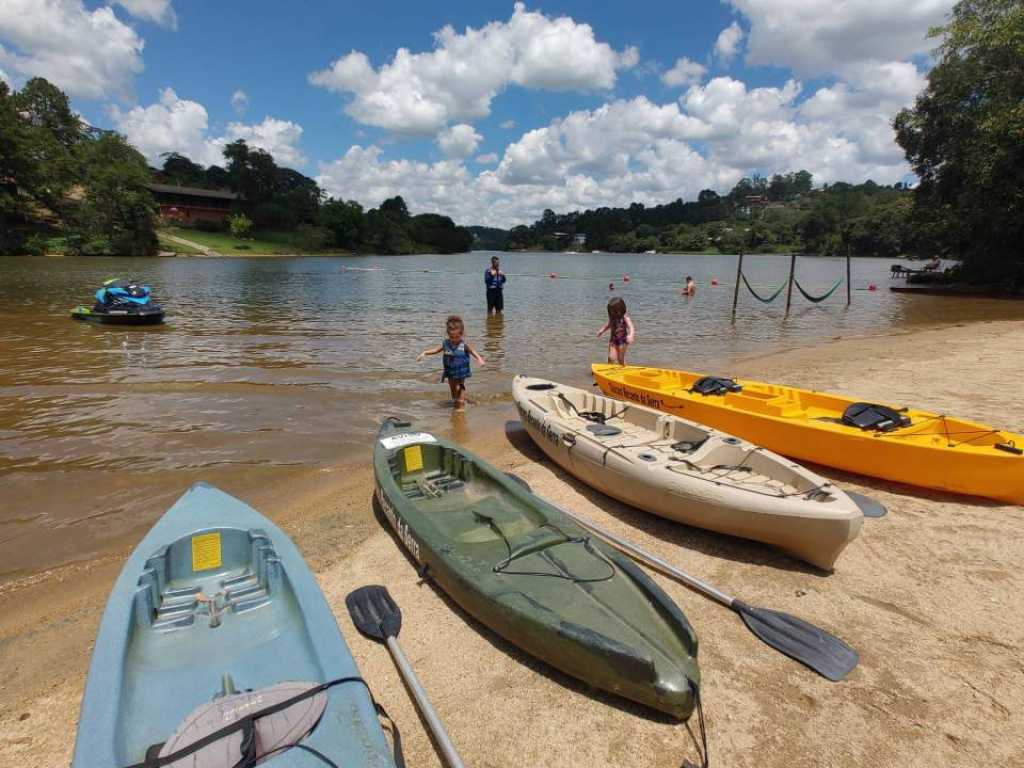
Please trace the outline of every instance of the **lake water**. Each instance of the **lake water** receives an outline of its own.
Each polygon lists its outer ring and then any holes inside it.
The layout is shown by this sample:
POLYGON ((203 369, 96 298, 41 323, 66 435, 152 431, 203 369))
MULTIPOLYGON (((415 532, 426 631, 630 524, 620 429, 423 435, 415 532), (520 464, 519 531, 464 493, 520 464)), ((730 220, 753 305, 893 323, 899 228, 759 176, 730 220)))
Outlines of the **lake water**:
MULTIPOLYGON (((877 332, 893 326, 1022 315, 1020 303, 905 296, 888 292, 889 260, 853 260, 853 305, 845 305, 845 285, 822 304, 812 305, 794 291, 792 312, 783 318, 785 294, 767 306, 742 291, 736 322, 730 322, 735 256, 502 254, 507 275, 504 316, 486 318, 482 275, 489 252, 451 256, 310 258, 156 259, 20 258, 0 262, 0 578, 95 554, 129 532, 144 530, 189 483, 201 478, 235 491, 288 482, 316 468, 369 462, 369 447, 381 417, 394 413, 465 438, 511 415, 509 381, 519 371, 586 386, 591 362, 605 359, 606 343, 595 338, 610 295, 623 296, 638 331, 629 362, 723 372, 730 360, 840 336, 877 332), (164 327, 129 329, 78 323, 67 312, 113 275, 149 282, 168 314, 164 327), (486 367, 474 366, 468 414, 452 416, 438 358, 416 364, 417 352, 440 342, 448 313, 463 315, 469 339, 487 359, 486 367), (687 273, 699 283, 696 297, 681 297, 678 291, 687 273)), ((846 270, 842 259, 800 258, 797 277, 810 293, 824 293, 846 270)), ((766 295, 786 280, 788 256, 747 256, 745 271, 758 291, 766 295)))

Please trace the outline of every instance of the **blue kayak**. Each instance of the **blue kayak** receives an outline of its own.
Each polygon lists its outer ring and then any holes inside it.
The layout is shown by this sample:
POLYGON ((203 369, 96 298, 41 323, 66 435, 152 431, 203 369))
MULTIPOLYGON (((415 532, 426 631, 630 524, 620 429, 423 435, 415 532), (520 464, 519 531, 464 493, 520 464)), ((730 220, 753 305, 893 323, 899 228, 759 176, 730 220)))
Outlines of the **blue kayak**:
POLYGON ((274 525, 240 500, 201 482, 182 496, 148 533, 128 559, 113 588, 100 624, 82 703, 72 768, 120 768, 145 762, 155 766, 214 768, 256 764, 271 766, 395 768, 374 704, 320 589, 295 545, 274 525))

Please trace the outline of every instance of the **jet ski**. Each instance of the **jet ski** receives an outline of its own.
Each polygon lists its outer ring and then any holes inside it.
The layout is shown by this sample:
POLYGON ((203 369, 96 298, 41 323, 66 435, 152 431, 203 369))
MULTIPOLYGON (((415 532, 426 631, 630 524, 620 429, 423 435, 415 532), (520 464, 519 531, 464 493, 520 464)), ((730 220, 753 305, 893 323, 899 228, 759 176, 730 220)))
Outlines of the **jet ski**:
POLYGON ((72 319, 109 324, 132 325, 144 325, 159 324, 163 322, 165 313, 161 306, 152 301, 150 287, 133 281, 110 279, 95 294, 95 304, 90 308, 80 304, 71 311, 72 319))

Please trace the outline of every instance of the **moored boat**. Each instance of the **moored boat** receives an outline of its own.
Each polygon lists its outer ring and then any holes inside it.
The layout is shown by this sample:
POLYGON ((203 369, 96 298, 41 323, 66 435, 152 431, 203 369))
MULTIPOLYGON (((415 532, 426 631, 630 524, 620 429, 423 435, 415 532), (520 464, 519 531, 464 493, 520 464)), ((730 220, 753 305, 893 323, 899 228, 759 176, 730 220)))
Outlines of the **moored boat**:
POLYGON ((863 515, 855 501, 829 481, 787 459, 732 436, 659 411, 546 380, 517 375, 513 383, 513 396, 526 430, 546 455, 567 471, 599 491, 645 511, 708 530, 771 544, 821 569, 831 569, 839 555, 861 530, 863 515))
POLYGON ((520 648, 556 668, 591 685, 685 720, 692 713, 700 689, 696 635, 678 606, 632 562, 579 527, 564 514, 470 452, 432 434, 413 430, 407 423, 385 421, 374 449, 376 496, 384 516, 421 571, 474 618, 520 648))
POLYGON ((126 562, 112 590, 98 631, 82 703, 72 768, 122 767, 139 764, 231 768, 237 765, 309 766, 322 764, 308 750, 317 750, 336 764, 395 768, 372 700, 321 591, 297 549, 277 527, 242 502, 203 483, 191 487, 152 528, 126 562))
POLYGON ((783 455, 865 475, 923 487, 996 499, 1015 504, 1024 504, 1024 436, 965 419, 911 408, 857 401, 853 398, 743 379, 727 379, 682 371, 635 366, 592 365, 593 376, 604 394, 651 407, 731 433, 783 455))

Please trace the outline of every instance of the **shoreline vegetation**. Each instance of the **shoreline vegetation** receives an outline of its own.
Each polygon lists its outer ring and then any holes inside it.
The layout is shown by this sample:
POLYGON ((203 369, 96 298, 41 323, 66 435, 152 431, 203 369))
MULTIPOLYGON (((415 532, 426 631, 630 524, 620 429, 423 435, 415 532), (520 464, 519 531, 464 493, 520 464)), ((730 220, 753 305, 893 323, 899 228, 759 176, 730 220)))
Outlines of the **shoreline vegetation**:
MULTIPOLYGON (((886 517, 868 522, 832 575, 822 576, 763 546, 660 520, 593 493, 546 461, 519 428, 510 404, 485 409, 467 446, 499 467, 522 476, 537 492, 736 594, 750 595, 780 610, 817 617, 861 652, 861 667, 841 686, 822 681, 756 644, 730 614, 673 582, 655 577, 701 630, 705 709, 713 753, 723 765, 781 768, 805 759, 807 739, 828 740, 830 758, 838 764, 855 763, 865 754, 887 754, 896 763, 919 765, 1009 764, 1024 746, 1024 692, 1018 684, 1020 641, 1007 617, 1024 611, 1024 540, 1006 537, 1007 526, 1024 525, 1024 510, 821 469, 824 476, 877 498, 890 509, 886 517), (801 732, 762 751, 728 725, 732 721, 759 722, 762 734, 801 732), (786 707, 778 707, 778 690, 788 690, 786 707)), ((375 696, 402 726, 409 765, 438 766, 437 757, 424 731, 384 648, 359 640, 345 609, 344 594, 363 583, 385 583, 410 617, 403 641, 417 650, 417 671, 468 762, 485 764, 496 748, 543 765, 640 765, 667 768, 695 755, 676 725, 643 718, 530 659, 456 610, 419 577, 371 510, 372 469, 338 464, 329 473, 318 467, 275 487, 246 489, 240 496, 283 527, 307 558, 375 696), (523 725, 515 734, 479 727, 499 714, 523 725), (547 748, 551 732, 559 732, 564 749, 553 755, 547 748), (459 676, 450 674, 456 657, 462 665, 459 676)), ((7 675, 0 692, 0 765, 67 765, 73 744, 75 722, 96 627, 111 584, 134 541, 127 540, 105 555, 0 583, 0 660, 7 675)), ((867 362, 860 354, 863 338, 847 338, 734 362, 728 373, 926 406, 1018 429, 999 398, 978 399, 957 384, 969 376, 978 388, 1001 387, 1024 352, 1024 321, 999 321, 889 332, 867 362)))

